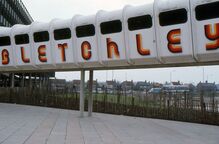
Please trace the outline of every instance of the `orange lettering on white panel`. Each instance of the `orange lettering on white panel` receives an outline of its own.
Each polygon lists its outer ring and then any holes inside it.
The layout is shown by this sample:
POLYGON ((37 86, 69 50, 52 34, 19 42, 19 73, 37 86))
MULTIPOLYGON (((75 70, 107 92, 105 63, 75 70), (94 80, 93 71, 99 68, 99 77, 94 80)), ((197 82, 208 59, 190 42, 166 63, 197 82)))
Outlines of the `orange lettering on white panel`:
POLYGON ((137 48, 139 54, 143 56, 150 55, 150 50, 148 49, 143 48, 142 39, 142 35, 141 34, 137 34, 136 36, 137 48))
POLYGON ((215 50, 219 48, 219 23, 215 24, 212 25, 210 23, 209 25, 205 25, 205 34, 208 40, 212 41, 211 42, 206 44, 206 50, 215 50))
POLYGON ((167 34, 168 46, 169 51, 173 53, 182 53, 182 47, 180 46, 181 42, 180 35, 181 37, 181 30, 179 29, 176 29, 172 30, 167 34))
POLYGON ((116 58, 120 58, 120 53, 119 52, 118 45, 114 42, 110 39, 112 38, 107 38, 107 50, 108 58, 111 59, 113 58, 113 54, 116 58))
POLYGON ((66 55, 65 51, 68 47, 68 44, 66 43, 62 44, 58 44, 58 47, 61 51, 61 58, 62 62, 65 62, 66 60, 66 55))
POLYGON ((87 60, 91 59, 92 54, 91 50, 91 46, 89 42, 88 41, 84 41, 81 45, 81 52, 83 59, 87 60))
POLYGON ((46 51, 46 46, 45 45, 41 45, 40 47, 39 45, 38 51, 38 55, 39 61, 44 63, 47 62, 46 51))
POLYGON ((23 62, 26 63, 30 63, 30 59, 26 57, 24 47, 21 47, 21 57, 23 62))
POLYGON ((8 65, 10 61, 9 54, 8 50, 4 49, 2 51, 2 65, 8 65))

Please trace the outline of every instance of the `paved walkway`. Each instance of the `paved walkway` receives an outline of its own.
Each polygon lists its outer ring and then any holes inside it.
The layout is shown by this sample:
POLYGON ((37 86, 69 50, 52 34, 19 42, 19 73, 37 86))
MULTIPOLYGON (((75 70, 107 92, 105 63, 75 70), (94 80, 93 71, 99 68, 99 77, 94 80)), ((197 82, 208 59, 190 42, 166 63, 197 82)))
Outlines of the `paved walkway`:
POLYGON ((79 118, 79 112, 75 111, 55 109, 38 107, 16 105, 4 104, 0 104, 0 144, 219 144, 219 127, 215 126, 203 125, 160 120, 149 119, 120 116, 101 114, 96 114, 91 118, 86 117, 84 118, 79 118))

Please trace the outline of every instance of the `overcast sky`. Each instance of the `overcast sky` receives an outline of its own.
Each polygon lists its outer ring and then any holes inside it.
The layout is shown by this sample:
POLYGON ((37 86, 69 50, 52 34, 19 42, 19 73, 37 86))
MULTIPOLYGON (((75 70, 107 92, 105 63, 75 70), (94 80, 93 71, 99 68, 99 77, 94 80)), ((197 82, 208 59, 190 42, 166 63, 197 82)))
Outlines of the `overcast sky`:
MULTIPOLYGON (((75 14, 86 15, 95 14, 99 10, 106 10, 110 11, 111 10, 122 9, 126 5, 140 5, 148 3, 154 0, 23 0, 23 2, 27 8, 34 20, 37 21, 47 22, 55 18, 65 19, 72 18, 75 14)), ((100 81, 110 80, 115 79, 121 81, 126 80, 143 81, 164 82, 172 80, 173 81, 181 81, 185 83, 197 83, 203 80, 203 73, 204 75, 204 81, 207 80, 210 82, 214 82, 219 83, 219 66, 212 66, 210 67, 196 67, 174 68, 152 69, 130 70, 125 70, 103 71, 95 71, 94 75, 94 79, 98 79, 100 81)), ((63 78, 68 80, 79 79, 80 77, 80 72, 64 72, 62 73, 56 73, 56 78, 63 78)), ((86 79, 88 79, 88 72, 86 75, 86 79)))

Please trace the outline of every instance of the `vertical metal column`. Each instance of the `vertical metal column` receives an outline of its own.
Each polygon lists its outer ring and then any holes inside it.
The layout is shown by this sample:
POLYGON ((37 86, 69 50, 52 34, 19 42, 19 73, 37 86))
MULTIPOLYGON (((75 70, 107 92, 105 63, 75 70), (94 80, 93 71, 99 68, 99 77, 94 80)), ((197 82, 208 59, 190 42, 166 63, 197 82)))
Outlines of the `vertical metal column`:
POLYGON ((25 87, 25 75, 26 74, 22 73, 22 87, 25 87))
POLYGON ((80 116, 83 117, 84 117, 84 94, 85 80, 85 70, 81 70, 81 75, 80 90, 80 116))
POLYGON ((11 84, 11 88, 14 88, 14 82, 15 84, 14 80, 15 82, 14 73, 12 73, 10 74, 11 84))
POLYGON ((32 87, 32 76, 33 75, 29 74, 29 84, 30 90, 32 87))
POLYGON ((43 79, 41 73, 39 76, 39 84, 40 90, 42 87, 42 81, 43 79))
POLYGON ((93 70, 90 70, 89 81, 89 90, 88 105, 88 116, 91 117, 92 116, 93 106, 93 97, 92 93, 93 89, 93 70))

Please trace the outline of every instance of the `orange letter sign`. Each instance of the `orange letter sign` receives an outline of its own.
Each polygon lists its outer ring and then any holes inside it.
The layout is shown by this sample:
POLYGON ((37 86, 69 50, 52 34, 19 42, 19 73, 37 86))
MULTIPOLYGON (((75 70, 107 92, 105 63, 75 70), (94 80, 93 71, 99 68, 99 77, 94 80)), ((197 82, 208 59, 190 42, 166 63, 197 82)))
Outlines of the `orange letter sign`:
POLYGON ((38 55, 39 61, 43 62, 47 62, 46 53, 46 46, 45 45, 41 45, 40 47, 39 45, 38 51, 38 55))
POLYGON ((61 58, 62 62, 65 62, 66 61, 66 57, 65 50, 66 49, 68 48, 68 44, 66 43, 62 44, 58 44, 58 47, 61 51, 61 58))
POLYGON ((115 42, 111 41, 111 38, 107 38, 107 46, 108 58, 112 59, 113 57, 113 52, 116 58, 120 58, 119 49, 118 51, 118 46, 115 42))
POLYGON ((24 47, 21 47, 21 57, 23 62, 25 63, 29 63, 30 61, 29 57, 28 59, 27 57, 26 59, 24 47))
POLYGON ((137 48, 139 54, 143 56, 148 55, 150 55, 150 50, 143 48, 142 41, 142 35, 141 34, 137 34, 136 36, 137 48))
POLYGON ((91 46, 89 42, 88 41, 84 41, 81 45, 81 52, 83 59, 88 60, 91 58, 92 54, 91 50, 91 46))
POLYGON ((168 48, 170 52, 175 53, 181 53, 182 51, 182 47, 180 46, 181 42, 180 36, 181 34, 181 30, 179 29, 174 29, 176 30, 172 30, 168 33, 167 37, 168 43, 168 48))
POLYGON ((207 44, 206 45, 206 50, 215 50, 219 48, 219 23, 212 25, 205 25, 205 34, 207 38, 211 41, 213 41, 207 44))
POLYGON ((4 49, 2 51, 2 65, 8 65, 10 61, 9 54, 8 50, 4 49))

